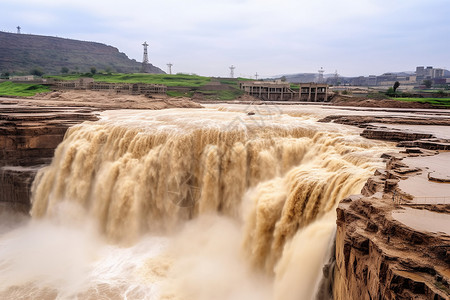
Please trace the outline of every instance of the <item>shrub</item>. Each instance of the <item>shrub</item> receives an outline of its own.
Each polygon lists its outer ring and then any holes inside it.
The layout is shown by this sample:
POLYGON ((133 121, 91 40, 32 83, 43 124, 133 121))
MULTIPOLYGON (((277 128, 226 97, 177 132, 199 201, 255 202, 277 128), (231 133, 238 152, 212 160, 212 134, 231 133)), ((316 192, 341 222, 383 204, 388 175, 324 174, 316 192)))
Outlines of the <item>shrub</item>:
POLYGON ((37 68, 33 68, 35 69, 32 69, 30 73, 32 74, 30 75, 41 76, 45 73, 41 70, 42 69, 37 68))

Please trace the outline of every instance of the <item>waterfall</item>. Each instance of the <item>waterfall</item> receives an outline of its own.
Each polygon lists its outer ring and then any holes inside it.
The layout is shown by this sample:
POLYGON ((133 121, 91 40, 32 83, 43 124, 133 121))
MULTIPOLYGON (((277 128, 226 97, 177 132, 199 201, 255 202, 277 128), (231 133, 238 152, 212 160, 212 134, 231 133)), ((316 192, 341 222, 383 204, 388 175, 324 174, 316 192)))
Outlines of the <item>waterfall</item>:
MULTIPOLYGON (((379 156, 387 146, 363 139, 354 130, 340 125, 316 123, 311 116, 290 116, 286 114, 249 114, 208 109, 201 110, 171 109, 162 111, 120 111, 105 113, 102 120, 80 124, 69 129, 63 141, 57 148, 51 165, 41 170, 34 181, 32 192, 32 224, 48 222, 87 224, 103 246, 137 252, 136 257, 145 257, 145 245, 151 239, 147 257, 134 266, 144 280, 132 288, 124 281, 119 284, 105 282, 109 294, 135 298, 164 299, 311 299, 325 258, 330 237, 335 229, 335 207, 340 200, 349 195, 359 193, 368 178, 380 164, 379 156)), ((100 289, 92 281, 80 283, 82 291, 68 293, 52 281, 44 286, 58 295, 68 294, 83 297, 100 289)), ((93 262, 104 260, 98 257, 86 268, 94 271, 93 262)), ((40 280, 27 278, 27 282, 40 280)), ((8 287, 0 284, 0 290, 8 287)))

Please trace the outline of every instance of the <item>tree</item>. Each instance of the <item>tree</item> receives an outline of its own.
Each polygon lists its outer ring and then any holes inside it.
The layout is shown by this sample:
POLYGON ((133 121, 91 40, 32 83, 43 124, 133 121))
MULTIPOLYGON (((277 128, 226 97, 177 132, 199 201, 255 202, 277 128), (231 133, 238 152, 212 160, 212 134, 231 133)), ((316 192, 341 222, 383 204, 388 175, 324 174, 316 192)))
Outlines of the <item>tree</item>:
POLYGON ((386 95, 391 97, 395 96, 394 88, 393 87, 389 87, 386 93, 386 95))
POLYGON ((287 78, 286 80, 286 76, 283 76, 279 79, 283 82, 286 82, 287 78))
POLYGON ((92 74, 96 74, 97 71, 95 67, 91 67, 90 70, 90 71, 92 74))
POLYGON ((400 85, 399 81, 395 81, 394 85, 393 86, 393 91, 395 94, 397 89, 400 85))
POLYGON ((37 68, 35 68, 31 70, 31 75, 40 76, 42 76, 44 73, 41 69, 37 68))
POLYGON ((432 85, 432 81, 428 79, 427 79, 423 81, 423 83, 426 87, 427 88, 431 88, 432 85))
POLYGON ((61 73, 66 74, 70 71, 69 70, 67 67, 62 67, 61 69, 61 73))

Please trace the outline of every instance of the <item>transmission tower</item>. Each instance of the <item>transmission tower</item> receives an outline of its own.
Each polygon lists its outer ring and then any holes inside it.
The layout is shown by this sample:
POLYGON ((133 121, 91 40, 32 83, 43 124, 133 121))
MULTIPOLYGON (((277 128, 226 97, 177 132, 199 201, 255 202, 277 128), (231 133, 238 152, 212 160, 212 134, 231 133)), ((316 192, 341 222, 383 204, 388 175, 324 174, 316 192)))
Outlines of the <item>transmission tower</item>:
POLYGON ((339 75, 336 69, 335 71, 334 78, 334 82, 337 86, 339 82, 339 75))
POLYGON ((20 34, 21 33, 20 29, 21 31, 21 27, 19 26, 15 27, 17 28, 17 34, 20 34))
POLYGON ((234 78, 234 74, 235 66, 232 65, 229 67, 230 71, 230 77, 233 78, 234 78))
POLYGON ((167 66, 168 66, 169 74, 172 75, 172 68, 173 64, 172 63, 168 63, 167 66))
POLYGON ((318 83, 323 83, 324 81, 324 71, 322 66, 319 71, 318 69, 319 76, 318 74, 318 83))
POLYGON ((255 75, 255 79, 258 80, 258 73, 256 71, 255 75))
POLYGON ((142 66, 142 73, 148 73, 149 71, 149 67, 148 52, 147 48, 148 46, 147 42, 145 42, 142 44, 144 47, 143 59, 142 66))

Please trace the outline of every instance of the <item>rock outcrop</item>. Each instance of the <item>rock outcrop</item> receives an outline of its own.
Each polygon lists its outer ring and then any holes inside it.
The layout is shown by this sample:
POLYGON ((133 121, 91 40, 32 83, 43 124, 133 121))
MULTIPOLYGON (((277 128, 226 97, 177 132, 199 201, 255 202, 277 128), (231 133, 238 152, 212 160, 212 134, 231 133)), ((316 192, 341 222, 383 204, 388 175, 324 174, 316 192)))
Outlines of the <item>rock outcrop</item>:
MULTIPOLYGON (((333 299, 429 299, 438 300, 450 298, 450 233, 446 232, 435 232, 398 221, 393 215, 406 211, 413 212, 422 210, 433 213, 433 217, 441 216, 450 218, 450 204, 442 203, 428 204, 424 205, 411 202, 412 196, 400 190, 399 181, 412 176, 419 176, 423 170, 414 166, 410 166, 402 162, 403 158, 409 156, 434 155, 437 150, 450 150, 450 140, 436 138, 435 134, 390 128, 377 124, 382 123, 397 124, 450 126, 450 119, 438 116, 422 117, 334 115, 323 118, 320 122, 333 122, 365 128, 361 135, 367 138, 399 142, 396 146, 406 148, 398 153, 387 153, 382 156, 386 159, 386 169, 378 170, 367 182, 360 195, 342 200, 337 209, 337 228, 335 245, 335 260, 328 263, 324 269, 324 276, 334 269, 333 288, 333 299)), ((448 175, 434 172, 428 174, 428 181, 446 182, 448 175)), ((418 216, 404 214, 414 222, 418 216)), ((446 228, 446 223, 441 223, 437 220, 439 226, 446 228)))
POLYGON ((393 141, 415 141, 415 140, 432 138, 435 137, 431 134, 413 132, 404 130, 400 130, 389 128, 371 126, 370 128, 366 128, 361 134, 364 138, 375 139, 393 141))
POLYGON ((388 200, 375 197, 363 197, 355 199, 347 199, 340 204, 337 210, 338 214, 336 242, 336 260, 334 294, 334 299, 442 299, 446 299, 450 296, 449 257, 450 236, 442 234, 433 234, 416 231, 393 219, 391 215, 392 205, 388 200))
MULTIPOLYGON (((370 123, 402 124, 415 125, 431 125, 446 126, 450 126, 450 119, 446 118, 437 118, 432 116, 426 117, 408 117, 386 116, 387 115, 379 116, 372 116, 350 115, 332 115, 325 117, 318 121, 321 122, 333 122, 346 125, 351 125, 360 127, 364 128, 370 125, 370 123)), ((384 111, 388 112, 390 110, 387 109, 384 111)), ((401 111, 404 112, 409 112, 407 111, 401 111)))
POLYGON ((55 107, 42 107, 24 106, 17 104, 11 103, 7 105, 0 105, 0 146, 2 150, 0 154, 0 196, 0 205, 5 205, 19 211, 28 212, 30 205, 30 186, 37 171, 43 166, 50 163, 54 150, 62 140, 68 127, 86 120, 97 120, 94 109, 85 108, 55 107))
MULTIPOLYGON (((403 210, 408 202, 396 183, 406 176, 414 176, 421 170, 406 165, 399 160, 407 154, 384 155, 387 159, 387 170, 379 170, 368 181, 362 191, 361 195, 349 197, 341 202, 337 209, 336 256, 333 292, 334 299, 432 299, 437 300, 450 299, 450 236, 442 232, 433 232, 412 228, 397 220, 393 216, 394 212, 403 210)), ((450 204, 446 205, 423 205, 419 208, 438 212, 447 216, 450 214, 450 204)))

